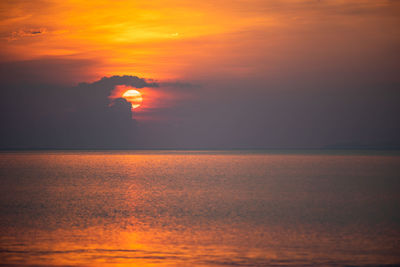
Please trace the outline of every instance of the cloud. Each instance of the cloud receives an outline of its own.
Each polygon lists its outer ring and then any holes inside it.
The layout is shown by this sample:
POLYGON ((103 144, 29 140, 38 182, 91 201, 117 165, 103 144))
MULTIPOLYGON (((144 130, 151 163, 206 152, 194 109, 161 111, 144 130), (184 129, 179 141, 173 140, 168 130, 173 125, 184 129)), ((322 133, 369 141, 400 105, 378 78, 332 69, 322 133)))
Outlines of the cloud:
POLYGON ((49 56, 31 60, 0 62, 0 78, 2 84, 10 84, 14 83, 27 84, 29 83, 34 84, 70 84, 84 80, 93 80, 93 75, 89 70, 95 65, 100 63, 92 59, 77 59, 73 57, 66 57, 49 56))
POLYGON ((34 29, 21 29, 17 31, 12 32, 10 37, 7 39, 10 41, 12 41, 20 39, 26 37, 34 37, 42 35, 47 33, 47 29, 45 28, 36 28, 34 29))
POLYGON ((160 86, 163 87, 173 88, 180 89, 192 89, 199 88, 202 86, 199 84, 195 84, 187 82, 177 81, 173 81, 175 82, 164 82, 160 83, 160 86))
POLYGON ((159 87, 159 84, 156 82, 147 82, 145 79, 134 76, 124 75, 125 76, 120 76, 104 77, 98 81, 91 83, 80 83, 79 87, 80 86, 84 86, 97 87, 101 88, 102 87, 114 87, 117 85, 123 85, 130 86, 138 88, 149 87, 159 87))
POLYGON ((179 82, 159 82, 134 76, 111 76, 89 83, 81 83, 75 86, 53 85, 32 82, 2 83, 0 94, 0 121, 2 128, 0 135, 0 148, 18 149, 41 148, 86 149, 187 148, 218 149, 233 148, 318 148, 327 146, 344 145, 351 147, 371 147, 398 148, 400 144, 398 116, 400 109, 398 103, 400 98, 398 82, 382 83, 377 81, 373 84, 368 80, 356 83, 351 78, 335 82, 331 79, 321 80, 306 76, 292 77, 286 81, 269 82, 257 80, 234 79, 230 77, 223 77, 219 80, 207 80, 197 87, 195 83, 179 82), (131 104, 124 99, 108 97, 119 84, 139 89, 155 100, 148 107, 134 112, 132 117, 131 104))
POLYGON ((92 83, 82 83, 73 87, 64 86, 36 84, 29 83, 9 84, 1 91, 1 110, 0 121, 4 128, 1 134, 0 148, 59 148, 63 149, 84 148, 106 149, 111 148, 133 148, 135 144, 135 138, 137 125, 136 121, 132 119, 131 106, 125 99, 119 98, 111 100, 108 97, 114 86, 123 84, 139 88, 146 86, 157 87, 157 83, 148 83, 143 79, 133 76, 113 76, 104 78, 92 83))

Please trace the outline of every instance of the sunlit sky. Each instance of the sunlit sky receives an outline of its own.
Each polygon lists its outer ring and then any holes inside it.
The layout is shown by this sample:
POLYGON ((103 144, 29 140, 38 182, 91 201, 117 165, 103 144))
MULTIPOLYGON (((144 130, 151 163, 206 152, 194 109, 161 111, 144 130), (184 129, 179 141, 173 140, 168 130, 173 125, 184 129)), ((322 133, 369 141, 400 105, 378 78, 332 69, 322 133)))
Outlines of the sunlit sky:
POLYGON ((354 1, 341 0, 311 1, 299 0, 267 1, 263 0, 229 1, 224 0, 208 1, 62 1, 55 0, 41 1, 29 1, 11 0, 1 2, 1 18, 0 29, 2 50, 1 61, 17 61, 44 58, 64 58, 74 60, 86 60, 91 62, 76 80, 88 78, 95 79, 105 76, 126 74, 159 79, 173 79, 205 75, 212 68, 223 74, 231 74, 243 76, 278 75, 276 65, 297 67, 285 61, 301 61, 304 54, 314 50, 316 57, 325 57, 324 52, 332 58, 332 53, 339 53, 344 46, 358 54, 369 53, 369 46, 378 46, 390 39, 400 40, 394 33, 399 25, 399 5, 397 1, 358 0, 354 1), (282 53, 291 53, 291 58, 280 55, 282 53), (360 37, 354 40, 354 33, 360 37))
MULTIPOLYGON (((43 89, 43 85, 73 86, 83 82, 92 83, 104 77, 130 75, 157 83, 156 87, 138 88, 143 97, 143 104, 134 113, 135 119, 162 120, 164 124, 152 125, 143 136, 149 137, 148 143, 166 146, 241 146, 245 147, 274 146, 318 146, 336 143, 378 142, 392 144, 397 137, 398 124, 395 116, 400 82, 400 0, 267 0, 141 1, 128 1, 4 0, 0 4, 0 71, 2 83, 23 82, 25 90, 31 92, 32 84, 43 89)), ((118 97, 124 93, 115 89, 109 97, 118 97)), ((49 100, 49 106, 63 97, 58 96, 49 100)), ((78 95, 71 103, 82 101, 85 97, 78 95)), ((101 104, 100 95, 91 102, 101 104)), ((50 96, 36 95, 40 101, 50 96)), ((65 88, 59 92, 74 92, 65 88)), ((102 80, 106 86, 111 80, 102 80)), ((69 106, 63 102, 56 105, 69 106)))

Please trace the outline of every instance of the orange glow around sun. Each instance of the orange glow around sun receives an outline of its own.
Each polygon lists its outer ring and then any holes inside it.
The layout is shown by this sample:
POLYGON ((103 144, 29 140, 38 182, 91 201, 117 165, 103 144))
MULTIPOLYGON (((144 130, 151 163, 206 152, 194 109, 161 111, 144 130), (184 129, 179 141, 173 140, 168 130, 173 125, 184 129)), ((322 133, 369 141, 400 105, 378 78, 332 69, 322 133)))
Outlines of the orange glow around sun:
POLYGON ((139 91, 131 89, 132 90, 128 90, 123 93, 122 97, 126 99, 126 100, 132 104, 132 109, 136 109, 136 108, 140 107, 143 101, 143 99, 141 94, 139 91))
POLYGON ((126 85, 118 85, 113 88, 108 97, 110 101, 111 106, 114 99, 123 98, 132 104, 132 116, 135 120, 144 121, 152 121, 164 119, 158 115, 156 116, 153 111, 174 107, 179 98, 181 100, 188 96, 181 93, 174 93, 170 92, 167 88, 163 87, 154 88, 150 87, 137 88, 132 86, 126 85))

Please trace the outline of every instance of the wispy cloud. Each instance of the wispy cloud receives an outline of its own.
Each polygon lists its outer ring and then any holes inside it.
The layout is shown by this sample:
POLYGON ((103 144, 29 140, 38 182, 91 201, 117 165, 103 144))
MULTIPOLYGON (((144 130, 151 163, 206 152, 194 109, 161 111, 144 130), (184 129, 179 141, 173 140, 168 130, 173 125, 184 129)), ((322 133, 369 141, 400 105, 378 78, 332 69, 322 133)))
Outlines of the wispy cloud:
POLYGON ((9 41, 12 41, 27 37, 35 37, 43 35, 47 33, 47 29, 45 28, 34 28, 30 29, 21 29, 17 31, 12 32, 10 36, 8 38, 9 41))

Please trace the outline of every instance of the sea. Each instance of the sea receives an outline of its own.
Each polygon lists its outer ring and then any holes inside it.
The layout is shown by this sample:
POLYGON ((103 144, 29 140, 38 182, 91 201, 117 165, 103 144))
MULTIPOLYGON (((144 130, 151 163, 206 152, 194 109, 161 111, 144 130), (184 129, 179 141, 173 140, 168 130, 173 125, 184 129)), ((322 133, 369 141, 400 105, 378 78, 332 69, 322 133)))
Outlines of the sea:
POLYGON ((114 151, 0 151, 0 266, 307 266, 400 266, 400 153, 394 151, 292 150, 174 151, 168 150, 114 151))

